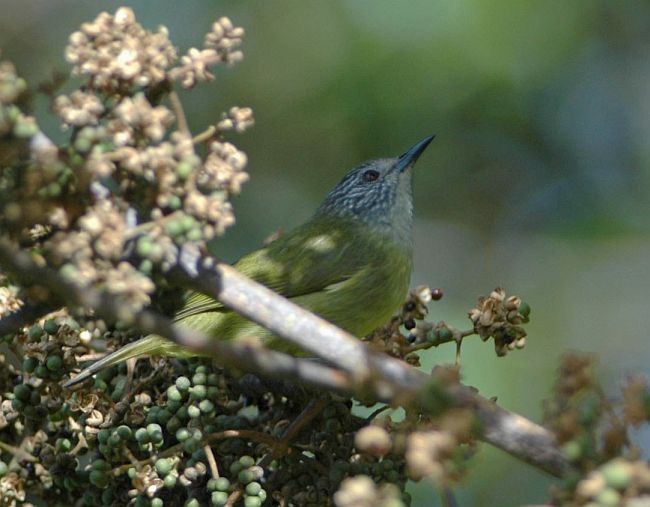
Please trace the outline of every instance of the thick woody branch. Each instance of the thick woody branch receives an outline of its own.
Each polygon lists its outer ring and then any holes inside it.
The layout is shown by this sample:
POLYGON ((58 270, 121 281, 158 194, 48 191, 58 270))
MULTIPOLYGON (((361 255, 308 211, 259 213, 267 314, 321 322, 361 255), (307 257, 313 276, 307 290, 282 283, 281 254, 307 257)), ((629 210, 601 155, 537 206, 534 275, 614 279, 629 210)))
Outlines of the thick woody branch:
MULTIPOLYGON (((47 286, 69 305, 93 308, 99 316, 111 320, 126 320, 143 332, 163 335, 180 344, 217 357, 240 368, 270 376, 295 378, 312 385, 350 394, 361 389, 367 397, 369 389, 378 401, 396 404, 405 399, 416 399, 430 380, 429 376, 399 360, 373 352, 355 337, 305 310, 259 284, 245 277, 226 264, 194 255, 183 256, 177 272, 186 284, 214 297, 227 306, 326 361, 337 368, 313 361, 298 359, 248 343, 228 344, 210 339, 147 310, 135 314, 117 302, 116 298, 90 288, 83 289, 63 280, 53 271, 36 265, 28 255, 15 249, 9 242, 0 240, 0 264, 24 280, 47 286)), ((447 390, 455 405, 472 408, 483 425, 482 439, 518 458, 556 476, 562 476, 568 466, 552 435, 542 427, 518 415, 508 412, 482 397, 470 388, 460 385, 447 390)))

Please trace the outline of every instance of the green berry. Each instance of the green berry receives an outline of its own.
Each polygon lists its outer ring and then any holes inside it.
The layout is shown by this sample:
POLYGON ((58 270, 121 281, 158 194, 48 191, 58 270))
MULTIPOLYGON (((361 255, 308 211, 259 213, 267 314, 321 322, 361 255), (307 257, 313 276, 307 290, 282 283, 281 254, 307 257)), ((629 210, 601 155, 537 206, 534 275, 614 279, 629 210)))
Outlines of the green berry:
POLYGON ((199 407, 195 405, 190 405, 188 408, 188 413, 189 417, 193 419, 197 418, 201 415, 201 411, 199 407))
POLYGON ((14 395, 16 399, 24 402, 28 401, 31 395, 31 388, 26 384, 19 384, 14 387, 14 395))
POLYGON ((107 471, 111 469, 111 465, 105 460, 101 459, 95 459, 91 465, 91 469, 94 470, 107 471))
POLYGON ((37 324, 36 324, 32 326, 31 326, 28 331, 28 336, 31 342, 38 341, 43 335, 44 331, 42 327, 37 324))
POLYGON ((173 469, 171 460, 164 458, 160 458, 155 463, 155 468, 159 475, 163 477, 170 473, 170 471, 173 469))
POLYGON ((183 231, 183 226, 181 220, 175 219, 177 220, 171 220, 165 224, 165 230, 171 237, 175 237, 180 235, 183 231))
POLYGON ((125 425, 121 425, 116 428, 116 433, 122 440, 126 440, 130 439, 133 433, 131 428, 129 426, 125 425))
POLYGON ((229 496, 228 493, 221 491, 216 491, 211 494, 211 504, 216 507, 220 507, 226 505, 229 496))
POLYGON ((252 456, 246 455, 239 457, 239 462, 243 468, 247 468, 252 466, 255 464, 255 460, 252 456))
POLYGON ((169 473, 171 474, 166 475, 163 481, 164 487, 168 488, 172 488, 175 487, 178 479, 177 475, 173 473, 169 473))
POLYGON ((194 387, 190 388, 189 392, 192 399, 199 400, 205 399, 207 395, 207 389, 205 385, 195 385, 194 387))
POLYGON ((204 399, 199 403, 199 407, 200 411, 206 414, 211 412, 214 411, 215 407, 213 403, 209 400, 208 399, 204 399))
POLYGON ((195 386, 199 385, 203 385, 207 384, 207 375, 202 372, 198 372, 200 373, 195 373, 192 378, 192 382, 195 386))
POLYGON ((245 489, 246 495, 255 496, 259 495, 260 492, 262 488, 260 484, 257 482, 250 482, 246 487, 245 489))
POLYGON ((152 442, 159 442, 163 440, 162 427, 158 424, 153 423, 147 425, 146 430, 149 437, 152 442))
POLYGON ((23 360, 22 366, 24 371, 28 373, 33 373, 36 367, 38 366, 39 362, 36 358, 32 357, 28 357, 23 360))
POLYGON ((146 428, 138 428, 135 433, 135 439, 141 444, 149 442, 149 435, 146 428))
POLYGON ((601 491, 595 498, 597 505, 605 507, 613 506, 619 506, 621 503, 621 498, 619 493, 615 490, 610 488, 606 488, 601 491))
POLYGON ((150 503, 150 507, 163 507, 164 503, 162 499, 160 498, 153 498, 150 503))
POLYGON ((220 477, 218 478, 217 478, 215 482, 216 482, 215 486, 218 491, 226 492, 230 489, 231 485, 230 480, 224 477, 220 477))
POLYGON ((61 356, 57 355, 50 355, 46 361, 46 365, 47 369, 53 372, 57 372, 60 371, 63 365, 63 360, 61 356))
POLYGON ((175 195, 171 195, 168 200, 168 207, 172 210, 176 210, 180 209, 182 205, 182 201, 179 197, 175 195))
POLYGON ((144 257, 145 258, 149 257, 153 248, 153 242, 151 238, 147 236, 142 236, 138 241, 136 245, 136 251, 140 257, 144 257))
POLYGON ((45 379, 44 378, 49 378, 49 371, 45 365, 43 364, 39 364, 35 369, 33 374, 39 378, 45 379))
POLYGON ((181 376, 176 379, 175 384, 176 387, 179 391, 183 392, 187 391, 191 386, 191 382, 189 378, 184 376, 181 376))
POLYGON ((262 503, 262 499, 256 496, 246 496, 244 500, 244 507, 261 507, 262 503))
POLYGON ((69 452, 72 448, 72 444, 70 440, 66 438, 58 438, 55 443, 55 449, 59 452, 69 452))
POLYGON ((193 170, 193 166, 189 162, 185 161, 180 161, 176 167, 176 173, 179 178, 183 180, 187 178, 191 174, 193 170))
POLYGON ((1 461, 0 462, 0 478, 5 476, 8 472, 8 466, 5 462, 1 461))
POLYGON ((181 427, 181 422, 176 416, 172 416, 167 422, 165 427, 168 432, 173 434, 174 433, 181 427))
POLYGON ((46 333, 52 335, 57 333, 59 326, 54 319, 49 319, 44 322, 44 324, 43 328, 46 333))
POLYGON ((183 505, 186 507, 200 507, 200 504, 198 500, 194 498, 190 499, 188 499, 188 501, 183 505))
POLYGON ((239 482, 243 484, 247 484, 255 480, 255 474, 250 470, 246 469, 239 471, 238 478, 239 482))
POLYGON ((620 460, 614 460, 603 465, 600 470, 604 477, 607 485, 611 488, 618 490, 624 490, 629 484, 632 479, 630 467, 620 460))
POLYGON ((182 399, 182 394, 176 385, 172 385, 168 387, 167 392, 167 396, 169 400, 174 401, 181 401, 182 399))
POLYGON ((94 485, 99 488, 105 488, 108 484, 109 479, 109 475, 104 471, 96 470, 92 470, 89 475, 89 481, 94 485))

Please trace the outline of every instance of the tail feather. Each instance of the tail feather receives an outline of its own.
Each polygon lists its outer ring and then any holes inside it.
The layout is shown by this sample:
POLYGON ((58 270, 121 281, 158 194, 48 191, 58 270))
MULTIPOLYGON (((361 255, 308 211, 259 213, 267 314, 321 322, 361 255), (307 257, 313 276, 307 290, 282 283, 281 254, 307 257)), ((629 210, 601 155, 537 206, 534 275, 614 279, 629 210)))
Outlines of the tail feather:
POLYGON ((111 353, 82 370, 80 374, 66 382, 63 387, 68 388, 86 380, 103 369, 114 365, 130 358, 145 355, 154 355, 163 351, 169 343, 169 341, 157 335, 148 335, 134 342, 128 344, 111 353))

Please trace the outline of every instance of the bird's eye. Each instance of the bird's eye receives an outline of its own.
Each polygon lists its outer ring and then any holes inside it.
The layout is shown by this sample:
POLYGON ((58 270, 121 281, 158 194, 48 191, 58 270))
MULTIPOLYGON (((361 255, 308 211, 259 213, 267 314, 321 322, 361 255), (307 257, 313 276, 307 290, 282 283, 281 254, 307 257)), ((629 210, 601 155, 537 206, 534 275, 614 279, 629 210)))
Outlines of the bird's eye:
POLYGON ((362 173, 362 178, 364 182, 372 182, 378 179, 380 175, 378 171, 371 169, 364 171, 363 175, 362 173))

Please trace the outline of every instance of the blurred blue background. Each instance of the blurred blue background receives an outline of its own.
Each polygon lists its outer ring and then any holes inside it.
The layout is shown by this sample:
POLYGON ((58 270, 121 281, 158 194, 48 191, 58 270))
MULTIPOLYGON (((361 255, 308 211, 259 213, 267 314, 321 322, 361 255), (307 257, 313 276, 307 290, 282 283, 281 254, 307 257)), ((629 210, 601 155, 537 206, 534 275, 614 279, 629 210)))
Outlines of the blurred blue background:
MULTIPOLYGON (((533 1, 503 0, 405 1, 383 0, 307 2, 301 0, 255 1, 160 1, 130 1, 140 22, 151 29, 163 23, 181 50, 199 44, 214 19, 225 14, 246 29, 244 61, 232 69, 218 68, 216 81, 182 96, 190 123, 197 132, 233 105, 253 107, 257 125, 246 135, 230 137, 249 156, 251 180, 235 203, 238 222, 216 246, 221 256, 233 261, 279 227, 290 228, 307 218, 345 171, 368 158, 397 155, 431 132, 439 136, 418 163, 415 176, 416 222, 414 285, 424 283, 445 289, 444 300, 431 305, 431 318, 466 327, 466 312, 478 296, 499 285, 524 297, 533 308, 527 348, 497 359, 490 345, 468 341, 463 354, 463 378, 508 408, 539 421, 542 400, 550 394, 558 358, 566 350, 591 351, 600 357, 599 375, 611 394, 631 371, 650 373, 650 349, 647 328, 650 238, 650 3, 633 1, 533 1)), ((62 55, 68 34, 103 10, 114 11, 121 3, 109 1, 0 1, 0 48, 32 85, 49 77, 53 69, 67 69, 62 55)), ((551 479, 485 445, 457 494, 461 505, 503 506, 544 501, 551 479)), ((414 505, 436 505, 438 493, 427 484, 413 486, 414 505)), ((452 349, 426 352, 427 365, 452 360, 452 349)), ((48 134, 58 137, 56 122, 40 120, 48 134)), ((647 451, 650 447, 650 431, 636 435, 647 451)), ((39 98, 38 114, 47 115, 47 102, 39 98)))

